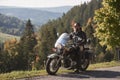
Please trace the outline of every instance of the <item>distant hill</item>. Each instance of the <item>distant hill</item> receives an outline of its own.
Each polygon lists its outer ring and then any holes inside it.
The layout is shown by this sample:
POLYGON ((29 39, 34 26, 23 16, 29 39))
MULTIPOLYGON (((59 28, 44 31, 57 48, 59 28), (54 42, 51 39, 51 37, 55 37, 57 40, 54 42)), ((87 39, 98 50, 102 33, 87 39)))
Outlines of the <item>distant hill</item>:
POLYGON ((5 40, 14 39, 12 38, 20 39, 20 37, 18 36, 16 36, 8 34, 2 33, 0 31, 0 43, 7 41, 5 40))
POLYGON ((23 31, 25 24, 24 22, 19 19, 15 17, 7 16, 5 15, 0 13, 0 32, 1 32, 14 35, 21 35, 21 34, 23 31))
POLYGON ((59 13, 57 12, 61 13, 65 13, 69 11, 73 6, 63 6, 59 7, 55 7, 45 8, 40 8, 40 10, 43 10, 52 12, 56 12, 59 13))
POLYGON ((50 20, 55 19, 62 16, 63 13, 66 12, 72 8, 69 6, 60 7, 52 8, 24 8, 12 7, 8 7, 0 6, 0 13, 11 16, 19 17, 18 18, 23 20, 32 19, 30 20, 34 23, 33 24, 37 25, 41 25, 49 21, 50 20))

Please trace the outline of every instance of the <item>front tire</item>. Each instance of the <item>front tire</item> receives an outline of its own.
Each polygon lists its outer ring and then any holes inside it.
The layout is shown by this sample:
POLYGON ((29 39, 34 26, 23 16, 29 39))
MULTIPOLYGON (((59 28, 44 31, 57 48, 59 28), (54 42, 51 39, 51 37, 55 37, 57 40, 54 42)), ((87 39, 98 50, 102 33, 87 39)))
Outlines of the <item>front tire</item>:
POLYGON ((58 71, 60 66, 59 66, 57 61, 59 60, 55 58, 49 58, 46 63, 46 69, 47 73, 51 75, 55 75, 57 71, 58 71))

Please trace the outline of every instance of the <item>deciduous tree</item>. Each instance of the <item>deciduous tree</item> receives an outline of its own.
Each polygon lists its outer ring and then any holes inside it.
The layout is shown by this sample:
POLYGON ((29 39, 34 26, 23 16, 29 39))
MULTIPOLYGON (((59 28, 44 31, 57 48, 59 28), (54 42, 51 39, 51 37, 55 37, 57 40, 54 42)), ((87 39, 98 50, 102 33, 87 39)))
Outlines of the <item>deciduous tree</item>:
POLYGON ((95 31, 96 31, 95 34, 96 37, 100 40, 100 44, 102 45, 106 45, 107 47, 107 49, 111 49, 117 47, 119 47, 120 45, 120 0, 103 0, 103 7, 99 9, 95 12, 95 16, 94 19, 97 23, 97 27, 98 26, 95 31))

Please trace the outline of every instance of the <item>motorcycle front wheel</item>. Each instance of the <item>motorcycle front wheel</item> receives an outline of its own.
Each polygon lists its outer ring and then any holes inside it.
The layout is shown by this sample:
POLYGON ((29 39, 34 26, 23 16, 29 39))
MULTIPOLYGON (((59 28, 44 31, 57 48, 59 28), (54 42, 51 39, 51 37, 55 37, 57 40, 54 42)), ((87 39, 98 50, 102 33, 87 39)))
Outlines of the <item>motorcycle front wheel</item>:
POLYGON ((60 66, 59 67, 58 60, 57 58, 49 58, 46 63, 46 69, 47 73, 51 75, 55 75, 57 71, 58 71, 60 66))

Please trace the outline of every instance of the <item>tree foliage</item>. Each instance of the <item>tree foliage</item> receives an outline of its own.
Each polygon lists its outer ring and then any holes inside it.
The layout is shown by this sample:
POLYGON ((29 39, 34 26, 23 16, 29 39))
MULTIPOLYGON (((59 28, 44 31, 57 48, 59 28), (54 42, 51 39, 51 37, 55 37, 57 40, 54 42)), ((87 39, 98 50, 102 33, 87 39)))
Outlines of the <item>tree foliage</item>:
POLYGON ((35 56, 34 49, 34 48, 37 43, 36 37, 34 32, 33 25, 32 25, 30 20, 28 20, 26 24, 25 31, 24 29, 23 35, 20 40, 19 46, 19 50, 21 50, 20 54, 24 56, 21 56, 24 58, 22 58, 25 64, 26 65, 22 65, 26 67, 24 68, 27 69, 29 68, 32 61, 34 61, 35 56))
POLYGON ((100 40, 100 44, 102 45, 106 45, 107 47, 107 49, 112 49, 112 48, 120 46, 120 0, 103 0, 103 8, 101 8, 95 12, 95 16, 94 19, 97 23, 98 26, 95 31, 96 31, 95 34, 96 37, 100 40))
POLYGON ((0 59, 0 63, 1 61, 0 65, 1 67, 0 68, 0 72, 6 72, 14 70, 17 70, 18 68, 17 64, 18 65, 19 64, 16 59, 18 56, 19 55, 17 51, 17 45, 18 43, 16 38, 12 38, 14 39, 9 40, 4 43, 4 50, 0 51, 3 53, 0 53, 1 58, 0 59))
POLYGON ((6 15, 0 13, 0 32, 1 32, 14 35, 21 35, 22 30, 23 31, 25 23, 19 19, 15 17, 6 16, 6 15))
MULTIPOLYGON (((51 26, 47 26, 47 28, 45 25, 43 28, 42 26, 39 32, 40 36, 39 52, 40 58, 40 64, 43 65, 43 62, 47 59, 47 55, 49 55, 51 53, 52 49, 53 46, 54 48, 54 44, 57 38, 57 35, 56 28, 51 26)), ((49 23, 51 23, 50 21, 49 23)))
POLYGON ((33 25, 32 25, 30 20, 28 20, 27 24, 26 22, 26 27, 23 33, 23 36, 21 37, 19 42, 18 43, 17 39, 12 39, 8 41, 7 40, 4 44, 4 50, 0 51, 3 53, 0 53, 0 67, 1 65, 0 69, 0 72, 7 72, 15 70, 26 70, 31 69, 32 64, 31 66, 32 61, 35 61, 36 56, 34 52, 34 47, 36 46, 37 42, 35 34, 33 29, 33 25))
POLYGON ((93 34, 95 32, 94 28, 95 30, 95 24, 93 23, 93 19, 91 18, 89 18, 87 24, 84 29, 84 30, 88 39, 89 37, 91 41, 91 45, 90 43, 91 47, 95 47, 97 42, 96 39, 93 34))

